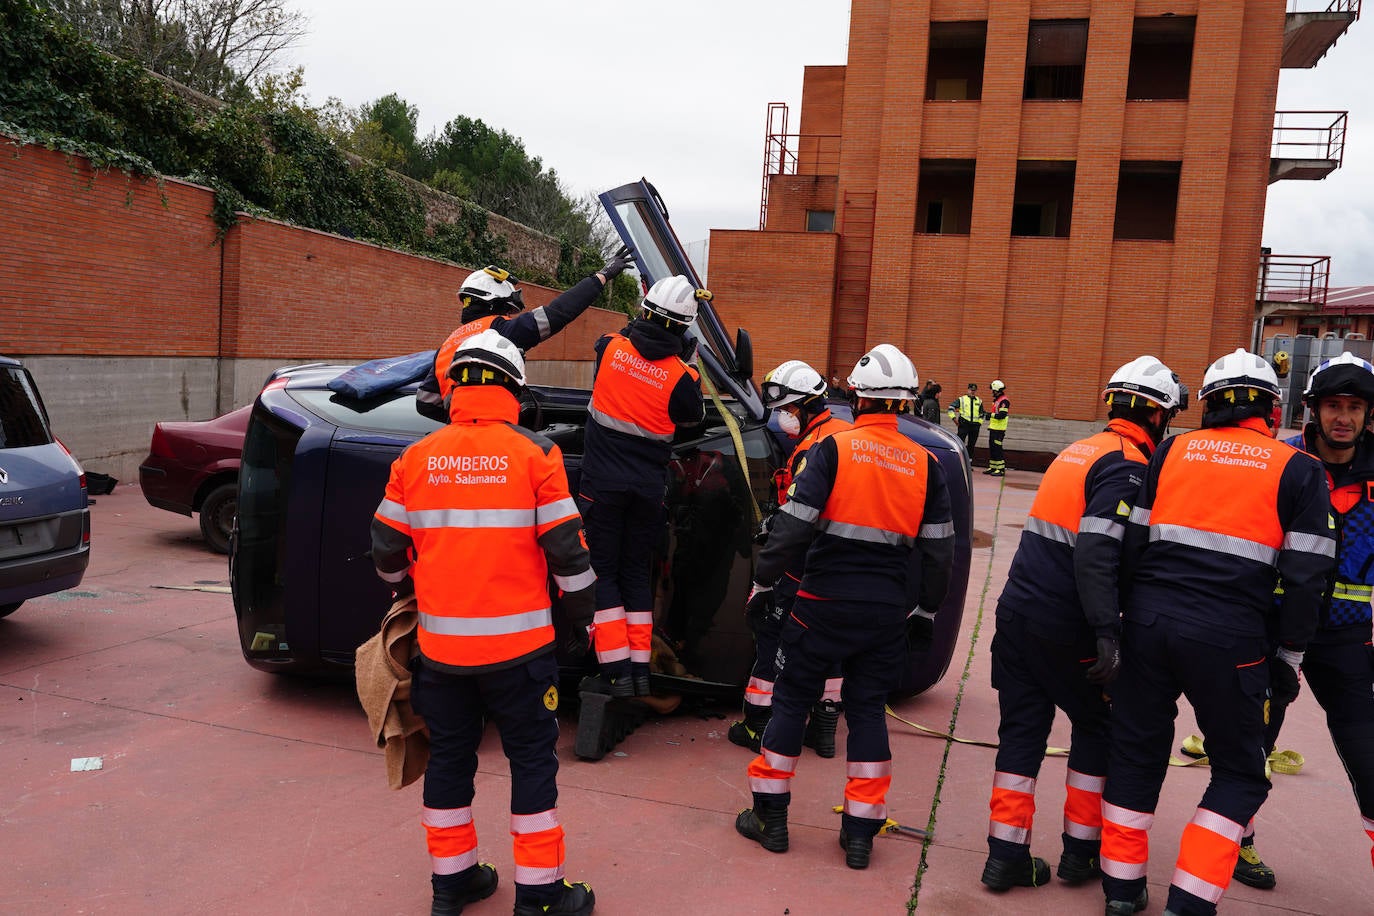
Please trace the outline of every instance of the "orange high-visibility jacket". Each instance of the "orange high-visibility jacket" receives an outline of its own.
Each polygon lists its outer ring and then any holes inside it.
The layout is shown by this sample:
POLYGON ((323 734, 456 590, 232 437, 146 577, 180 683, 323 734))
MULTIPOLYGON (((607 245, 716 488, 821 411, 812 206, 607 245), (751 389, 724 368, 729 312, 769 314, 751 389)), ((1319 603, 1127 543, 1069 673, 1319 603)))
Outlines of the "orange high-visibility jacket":
POLYGON ((463 387, 454 390, 452 423, 410 446, 393 464, 390 479, 372 524, 374 561, 382 578, 395 583, 412 578, 419 611, 419 647, 424 658, 463 673, 507 667, 553 648, 552 604, 547 583, 549 572, 565 595, 563 605, 575 626, 591 622, 594 578, 582 533, 581 518, 570 495, 560 449, 544 437, 514 425, 519 406, 513 394, 499 386, 463 387))
POLYGON ((998 603, 998 616, 1019 615, 1036 622, 1042 633, 1065 640, 1078 638, 1088 626, 1099 636, 1118 636, 1120 631, 1118 570, 1125 527, 1138 495, 1153 442, 1139 425, 1123 419, 1112 419, 1105 430, 1065 447, 1046 470, 1031 508, 998 603))
POLYGON ((1131 514, 1122 551, 1123 571, 1131 575, 1127 617, 1160 615, 1184 621, 1196 628, 1243 636, 1263 636, 1297 649, 1303 648, 1314 632, 1323 589, 1335 566, 1335 531, 1325 474, 1318 460, 1272 438, 1262 418, 1247 418, 1237 424, 1185 432, 1165 441, 1152 457, 1139 498, 1131 514), (1284 590, 1276 616, 1273 610, 1274 588, 1281 578, 1284 590))
POLYGON ((812 447, 759 557, 755 575, 759 584, 774 585, 800 552, 805 552, 805 569, 799 593, 823 598, 871 601, 911 608, 918 604, 933 611, 945 597, 953 554, 954 529, 947 486, 937 459, 899 430, 895 414, 879 413, 859 416, 850 429, 838 432, 812 447))
POLYGON ((643 357, 626 336, 612 334, 602 354, 589 410, 591 418, 603 427, 628 435, 666 444, 671 442, 677 426, 669 414, 669 400, 679 380, 685 375, 696 381, 699 376, 696 370, 674 355, 652 360, 643 357))

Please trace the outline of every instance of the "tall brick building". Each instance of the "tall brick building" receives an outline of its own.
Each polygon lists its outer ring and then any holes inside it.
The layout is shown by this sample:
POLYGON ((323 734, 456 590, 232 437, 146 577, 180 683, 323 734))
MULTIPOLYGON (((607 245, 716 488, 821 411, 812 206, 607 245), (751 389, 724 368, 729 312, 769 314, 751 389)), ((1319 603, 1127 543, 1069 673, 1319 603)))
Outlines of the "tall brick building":
POLYGON ((794 356, 842 378, 866 347, 887 340, 908 350, 924 377, 939 380, 949 401, 970 381, 1007 380, 1017 415, 1051 419, 1013 428, 1007 445, 1057 447, 1106 414, 1096 395, 1108 372, 1143 351, 1160 355, 1196 390, 1211 358, 1252 340, 1266 185, 1277 177, 1319 177, 1329 170, 1330 149, 1275 171, 1275 103, 1281 66, 1313 66, 1356 16, 1359 4, 1321 2, 1315 15, 1287 12, 1283 0, 853 0, 847 65, 806 67, 799 133, 787 134, 786 111, 770 111, 760 231, 712 231, 710 277, 729 320, 751 330, 761 371, 794 356))

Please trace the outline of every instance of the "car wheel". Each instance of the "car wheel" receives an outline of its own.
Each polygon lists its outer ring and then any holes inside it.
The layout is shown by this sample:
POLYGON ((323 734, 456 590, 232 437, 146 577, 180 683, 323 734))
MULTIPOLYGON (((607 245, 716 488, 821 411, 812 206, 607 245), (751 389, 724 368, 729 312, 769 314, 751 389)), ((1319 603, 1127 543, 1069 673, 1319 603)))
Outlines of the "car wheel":
POLYGON ((6 617, 18 609, 24 602, 20 601, 9 604, 0 605, 0 618, 6 617))
POLYGON ((206 497, 201 507, 199 520, 202 533, 207 544, 213 551, 223 554, 228 553, 231 533, 237 506, 237 483, 225 483, 214 488, 206 497))

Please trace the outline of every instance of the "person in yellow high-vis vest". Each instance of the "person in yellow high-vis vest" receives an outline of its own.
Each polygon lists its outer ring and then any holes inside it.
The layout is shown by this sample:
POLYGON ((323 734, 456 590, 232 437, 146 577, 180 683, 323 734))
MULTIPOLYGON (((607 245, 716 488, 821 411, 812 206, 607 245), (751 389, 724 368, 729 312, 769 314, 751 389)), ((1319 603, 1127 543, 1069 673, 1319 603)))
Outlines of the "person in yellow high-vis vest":
POLYGON ((1006 396, 1006 385, 1000 380, 994 380, 991 384, 993 403, 988 422, 989 438, 989 464, 984 473, 993 476, 1005 476, 1005 464, 1003 447, 1011 404, 1006 396))
POLYGON ((985 414, 982 401, 976 394, 977 386, 974 382, 967 385, 967 393, 954 401, 947 410, 948 416, 957 423, 957 436, 965 443, 970 462, 972 462, 974 450, 985 414))

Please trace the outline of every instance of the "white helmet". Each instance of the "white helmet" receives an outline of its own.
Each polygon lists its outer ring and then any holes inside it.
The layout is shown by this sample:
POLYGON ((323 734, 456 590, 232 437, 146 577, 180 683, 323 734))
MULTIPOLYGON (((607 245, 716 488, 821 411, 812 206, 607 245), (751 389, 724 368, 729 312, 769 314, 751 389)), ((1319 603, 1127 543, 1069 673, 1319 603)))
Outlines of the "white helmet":
POLYGON ((1186 407, 1179 384, 1174 373, 1157 358, 1150 355, 1143 355, 1121 366, 1111 377, 1103 391, 1103 398, 1109 405, 1119 401, 1112 396, 1116 393, 1128 395, 1133 398, 1138 396, 1165 410, 1181 409, 1186 407))
POLYGON ((485 374, 485 369, 497 370, 517 385, 523 386, 526 382, 524 358, 518 347, 494 329, 487 329, 462 341, 457 347, 449 371, 450 378, 457 384, 475 384, 493 380, 489 374, 485 374), (464 374, 476 366, 485 367, 482 374, 464 374))
POLYGON ((698 309, 698 299, 710 299, 709 291, 697 289, 685 276, 675 275, 657 281, 648 291, 641 304, 642 308, 674 324, 685 326, 690 325, 696 317, 698 309))
POLYGON ((1199 395, 1203 400, 1222 391, 1234 389, 1255 389, 1263 394, 1276 398, 1280 395, 1278 380, 1273 368, 1264 359, 1242 348, 1218 359, 1207 368, 1199 395))
POLYGON ((916 369, 910 359, 892 344, 878 344, 859 360, 846 382, 859 396, 877 399, 897 399, 914 400, 917 396, 919 381, 916 369))
POLYGON ((523 310, 524 306, 522 292, 516 288, 517 281, 511 278, 509 271, 493 266, 487 266, 481 270, 471 273, 464 281, 458 292, 459 300, 469 298, 492 306, 494 310, 503 306, 505 311, 516 312, 523 310))
POLYGON ((781 364, 765 376, 762 387, 764 405, 770 409, 783 406, 816 396, 824 395, 827 389, 826 383, 816 370, 801 360, 790 360, 781 364))
POLYGON ((1006 386, 1000 379, 995 379, 990 383, 990 387, 993 393, 996 394, 1005 390, 1006 386))

